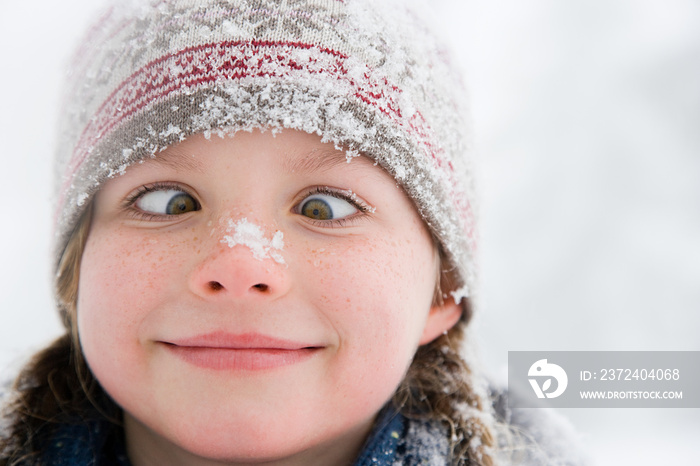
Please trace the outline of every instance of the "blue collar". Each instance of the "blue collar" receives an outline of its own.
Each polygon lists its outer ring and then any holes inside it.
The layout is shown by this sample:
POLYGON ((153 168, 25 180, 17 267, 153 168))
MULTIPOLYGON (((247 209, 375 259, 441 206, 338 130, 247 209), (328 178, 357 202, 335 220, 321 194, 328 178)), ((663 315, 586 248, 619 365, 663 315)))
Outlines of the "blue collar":
POLYGON ((53 434, 42 457, 42 464, 49 466, 132 466, 126 454, 123 436, 123 430, 106 420, 65 424, 59 426, 53 434))
MULTIPOLYGON (((373 429, 353 466, 391 466, 398 463, 406 465, 421 464, 424 456, 434 457, 437 452, 440 456, 447 453, 442 442, 446 441, 444 431, 428 424, 418 421, 409 421, 402 415, 388 405, 379 413, 373 429), (425 444, 426 433, 435 440, 425 444)), ((72 424, 61 425, 53 434, 42 458, 46 466, 132 466, 126 454, 122 429, 107 421, 91 421, 72 424)))
POLYGON ((372 432, 366 442, 359 456, 353 466, 390 466, 394 464, 401 444, 405 436, 405 418, 399 413, 389 406, 387 406, 379 413, 372 432))

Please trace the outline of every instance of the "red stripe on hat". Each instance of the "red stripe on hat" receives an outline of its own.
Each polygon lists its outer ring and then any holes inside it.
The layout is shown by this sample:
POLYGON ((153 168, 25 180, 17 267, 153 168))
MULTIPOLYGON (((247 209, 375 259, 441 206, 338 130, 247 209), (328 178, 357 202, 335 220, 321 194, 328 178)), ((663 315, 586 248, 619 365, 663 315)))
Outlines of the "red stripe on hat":
POLYGON ((324 74, 343 82, 354 90, 354 96, 393 120, 396 125, 407 128, 441 169, 451 174, 451 164, 445 167, 445 161, 437 154, 443 150, 433 146, 429 126, 419 111, 414 113, 408 121, 402 115, 398 101, 402 91, 384 77, 374 78, 368 68, 358 79, 348 74, 346 54, 331 49, 298 42, 249 41, 227 41, 191 47, 156 59, 135 72, 120 84, 102 103, 82 133, 66 172, 67 176, 61 191, 61 206, 72 178, 98 140, 117 126, 152 103, 164 100, 171 93, 221 81, 229 81, 252 77, 282 77, 304 70, 310 74, 324 74), (306 63, 299 63, 293 51, 302 49, 311 51, 306 63))

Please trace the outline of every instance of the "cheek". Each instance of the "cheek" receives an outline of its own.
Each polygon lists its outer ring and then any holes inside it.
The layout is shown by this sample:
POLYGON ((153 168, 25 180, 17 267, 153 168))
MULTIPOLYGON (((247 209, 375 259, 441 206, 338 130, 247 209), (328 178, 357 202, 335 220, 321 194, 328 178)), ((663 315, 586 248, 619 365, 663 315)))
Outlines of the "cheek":
POLYGON ((105 235, 98 229, 91 233, 85 248, 81 264, 77 306, 78 328, 81 345, 89 364, 98 377, 102 374, 123 374, 124 369, 136 362, 135 353, 139 339, 139 329, 167 288, 173 271, 178 269, 178 255, 168 254, 170 247, 161 240, 132 237, 125 233, 113 232, 105 235))
POLYGON ((308 263, 313 269, 311 293, 315 294, 318 304, 338 333, 341 340, 341 347, 358 359, 348 363, 358 363, 366 369, 372 368, 375 376, 384 376, 383 368, 392 367, 396 369, 391 377, 402 376, 417 347, 432 300, 436 277, 432 245, 429 238, 419 235, 407 235, 396 232, 338 250, 328 249, 312 251, 308 263))

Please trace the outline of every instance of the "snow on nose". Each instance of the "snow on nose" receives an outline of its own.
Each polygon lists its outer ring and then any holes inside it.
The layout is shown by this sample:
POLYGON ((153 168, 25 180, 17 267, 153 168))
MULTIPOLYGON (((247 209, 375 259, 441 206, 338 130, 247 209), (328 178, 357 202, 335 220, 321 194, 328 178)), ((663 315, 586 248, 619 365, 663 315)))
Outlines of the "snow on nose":
POLYGON ((270 240, 265 235, 262 228, 254 223, 250 222, 245 217, 235 222, 231 219, 228 220, 226 231, 227 234, 223 236, 221 243, 225 243, 232 248, 237 245, 242 245, 248 247, 251 251, 255 259, 260 260, 270 258, 280 264, 285 264, 284 258, 280 252, 284 249, 283 232, 278 230, 274 234, 270 240))

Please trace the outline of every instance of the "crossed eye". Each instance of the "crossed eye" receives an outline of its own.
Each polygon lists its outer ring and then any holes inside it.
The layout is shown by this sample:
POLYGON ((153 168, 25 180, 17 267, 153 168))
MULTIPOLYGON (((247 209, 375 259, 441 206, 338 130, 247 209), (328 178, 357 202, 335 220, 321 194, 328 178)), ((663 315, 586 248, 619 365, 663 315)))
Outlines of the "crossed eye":
MULTIPOLYGON (((168 188, 156 188, 141 194, 135 202, 135 206, 143 212, 159 215, 178 215, 200 210, 201 206, 195 198, 183 190, 168 188)), ((344 199, 340 194, 319 192, 309 195, 298 204, 297 213, 315 220, 338 220, 354 214, 358 212, 358 207, 348 200, 344 199)))
POLYGON ((359 210, 346 200, 340 198, 329 194, 316 193, 306 198, 302 201, 300 209, 301 214, 309 218, 317 220, 334 220, 346 217, 357 212, 359 210))
POLYGON ((178 215, 201 209, 199 203, 189 194, 181 190, 169 189, 155 190, 145 193, 139 197, 135 204, 142 211, 154 214, 165 215, 178 215))

